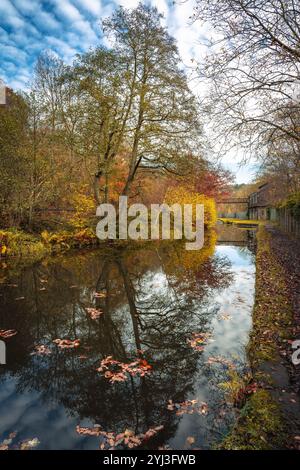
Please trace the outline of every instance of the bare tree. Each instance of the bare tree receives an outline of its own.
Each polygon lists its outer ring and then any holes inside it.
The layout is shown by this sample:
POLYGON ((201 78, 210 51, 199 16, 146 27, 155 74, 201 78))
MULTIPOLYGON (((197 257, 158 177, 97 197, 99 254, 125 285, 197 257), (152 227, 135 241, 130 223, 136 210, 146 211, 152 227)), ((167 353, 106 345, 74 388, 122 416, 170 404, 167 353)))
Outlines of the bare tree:
POLYGON ((209 41, 205 66, 199 68, 200 75, 211 83, 210 97, 206 103, 206 110, 214 115, 218 136, 222 135, 228 146, 237 144, 256 155, 264 155, 270 143, 281 138, 300 142, 299 121, 294 119, 299 113, 299 100, 296 96, 296 89, 299 85, 300 47, 300 5, 298 0, 220 0, 198 0, 194 16, 195 21, 208 21, 214 29, 216 39, 209 41), (229 143, 228 135, 232 136, 229 143))

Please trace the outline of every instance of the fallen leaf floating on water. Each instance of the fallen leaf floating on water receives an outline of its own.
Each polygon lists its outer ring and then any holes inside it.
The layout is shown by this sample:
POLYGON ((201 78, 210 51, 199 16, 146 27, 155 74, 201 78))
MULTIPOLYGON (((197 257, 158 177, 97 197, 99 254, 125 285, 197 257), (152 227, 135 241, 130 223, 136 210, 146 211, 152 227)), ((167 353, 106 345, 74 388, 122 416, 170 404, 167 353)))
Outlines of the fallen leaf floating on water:
MULTIPOLYGON (((40 444, 40 442, 38 438, 34 438, 32 439, 28 439, 20 442, 17 446, 15 445, 10 449, 23 450, 30 450, 36 447, 40 444)), ((12 432, 11 434, 10 432, 8 439, 6 439, 1 443, 0 444, 0 450, 9 450, 9 446, 11 445, 17 434, 17 432, 12 432)))
POLYGON ((86 310, 92 320, 94 320, 98 319, 103 312, 102 310, 94 308, 86 308, 86 310))
POLYGON ((0 332, 0 337, 5 339, 14 336, 18 333, 17 331, 12 329, 10 330, 5 330, 1 329, 0 332))
POLYGON ((37 345, 36 344, 35 349, 32 353, 31 351, 31 355, 41 355, 39 356, 46 355, 50 355, 51 353, 51 351, 47 346, 43 345, 37 345))
POLYGON ((15 298, 16 301, 23 300, 26 298, 23 296, 15 298))
POLYGON ((223 320, 229 320, 233 318, 229 315, 229 314, 225 313, 220 315, 219 314, 218 319, 223 320))
POLYGON ((195 443, 195 438, 191 436, 189 436, 188 438, 187 436, 186 443, 186 444, 190 446, 195 443))
POLYGON ((67 349, 79 347, 80 345, 80 340, 78 339, 74 340, 64 339, 56 339, 52 341, 54 342, 53 343, 57 344, 59 348, 63 349, 67 349))
POLYGON ((101 293, 95 292, 94 295, 94 297, 98 298, 102 298, 106 297, 106 294, 105 293, 101 293))
POLYGON ((204 349, 204 347, 210 339, 211 338, 211 334, 209 333, 192 333, 192 338, 187 340, 188 344, 194 349, 198 351, 203 351, 204 349))
POLYGON ((29 450, 33 448, 38 446, 40 444, 40 440, 39 442, 38 438, 32 438, 34 439, 30 439, 23 441, 20 445, 20 450, 29 450))
POLYGON ((155 435, 161 430, 164 429, 162 425, 151 428, 144 433, 136 435, 132 430, 128 429, 121 433, 107 432, 102 430, 100 425, 96 425, 92 428, 76 426, 76 432, 82 435, 96 436, 104 438, 102 443, 101 441, 100 448, 102 450, 106 449, 113 450, 118 446, 122 444, 130 449, 136 447, 140 445, 144 442, 148 440, 155 435))
POLYGON ((12 432, 11 434, 10 432, 8 439, 3 440, 2 444, 1 442, 0 445, 0 451, 3 450, 8 450, 10 445, 15 437, 16 437, 17 433, 16 432, 12 432))
POLYGON ((134 377, 138 375, 143 377, 153 368, 146 360, 142 359, 137 360, 130 363, 123 363, 119 361, 112 358, 112 356, 108 356, 101 361, 100 367, 96 369, 99 372, 104 374, 104 377, 108 379, 111 383, 118 382, 122 382, 126 381, 128 377, 126 374, 128 374, 134 377))
POLYGON ((209 357, 207 361, 207 364, 211 365, 212 364, 221 364, 229 368, 234 369, 235 367, 235 365, 229 360, 223 357, 219 356, 214 356, 216 357, 209 357))
POLYGON ((187 400, 183 402, 179 403, 175 403, 171 400, 170 399, 166 408, 170 411, 176 411, 176 415, 191 414, 197 413, 202 415, 206 415, 208 412, 208 406, 206 402, 200 402, 200 404, 199 404, 197 399, 192 399, 194 400, 187 400))

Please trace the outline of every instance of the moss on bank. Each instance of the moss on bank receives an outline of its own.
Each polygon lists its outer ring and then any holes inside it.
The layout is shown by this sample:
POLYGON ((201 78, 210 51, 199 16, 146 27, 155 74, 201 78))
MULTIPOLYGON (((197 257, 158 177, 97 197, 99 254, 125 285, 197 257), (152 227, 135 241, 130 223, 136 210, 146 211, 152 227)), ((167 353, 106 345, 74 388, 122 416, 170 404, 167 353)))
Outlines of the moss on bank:
POLYGON ((227 450, 268 450, 280 447, 282 438, 283 428, 282 420, 279 407, 268 391, 260 389, 247 400, 245 405, 242 409, 237 423, 228 436, 223 441, 220 448, 227 450))
POLYGON ((262 224, 260 226, 257 235, 256 280, 256 286, 255 303, 253 313, 253 326, 248 347, 248 355, 252 372, 252 382, 258 384, 255 392, 249 396, 240 412, 237 422, 231 431, 218 448, 224 449, 259 450, 277 449, 284 446, 287 432, 283 411, 269 384, 276 385, 270 371, 280 360, 279 351, 282 341, 289 336, 290 329, 292 322, 292 307, 288 293, 287 284, 283 270, 270 248, 270 235, 262 224))
POLYGON ((257 234, 257 242, 258 246, 256 260, 256 289, 255 302, 253 314, 253 327, 248 348, 250 362, 253 368, 257 368, 265 361, 274 361, 278 360, 278 350, 281 342, 290 336, 290 328, 292 324, 293 312, 284 271, 271 250, 270 245, 270 235, 264 227, 260 227, 257 234))

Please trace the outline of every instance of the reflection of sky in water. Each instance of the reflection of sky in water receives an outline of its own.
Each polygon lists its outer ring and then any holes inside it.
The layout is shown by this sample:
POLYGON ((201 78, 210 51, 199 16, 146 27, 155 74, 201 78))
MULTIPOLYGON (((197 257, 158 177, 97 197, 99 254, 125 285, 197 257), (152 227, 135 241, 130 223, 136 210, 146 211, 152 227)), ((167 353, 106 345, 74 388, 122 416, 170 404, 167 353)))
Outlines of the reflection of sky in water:
MULTIPOLYGON (((251 325, 251 313, 254 296, 254 257, 247 248, 221 245, 216 248, 215 257, 226 258, 230 261, 233 280, 227 288, 207 288, 208 303, 192 299, 191 306, 202 316, 211 318, 210 327, 213 341, 206 346, 203 353, 199 353, 198 368, 193 377, 193 391, 186 399, 197 398, 208 403, 211 411, 208 416, 184 415, 177 420, 176 436, 168 441, 172 448, 181 448, 189 435, 195 437, 198 445, 205 448, 215 437, 215 422, 218 418, 218 411, 220 407, 220 392, 217 386, 219 382, 226 379, 226 371, 218 366, 207 366, 206 361, 211 356, 220 356, 245 362, 244 351, 251 325)), ((53 400, 42 401, 37 385, 36 390, 25 389, 16 391, 16 377, 7 376, 0 384, 0 436, 7 437, 7 432, 18 431, 19 440, 37 437, 41 440, 42 448, 62 449, 81 448, 97 448, 98 439, 78 435, 75 430, 77 423, 88 426, 94 424, 78 417, 76 413, 73 415, 53 398, 53 400)), ((139 286, 136 305, 143 302, 151 302, 152 298, 163 300, 179 304, 187 295, 184 290, 177 292, 170 279, 170 272, 167 276, 160 265, 156 265, 153 270, 148 270, 133 283, 139 286)), ((123 327, 121 332, 124 346, 130 350, 134 350, 134 341, 128 303, 120 302, 111 315, 122 322, 123 327)), ((190 331, 198 332, 195 317, 187 317, 186 322, 193 321, 190 331)), ((89 292, 83 279, 82 286, 82 296, 85 291, 89 292)), ((163 355, 163 351, 157 349, 157 358, 163 355)), ((144 322, 151 321, 152 314, 149 314, 144 322)), ((66 392, 72 395, 72 389, 66 392)), ((86 384, 78 384, 84 388, 86 384)))
POLYGON ((228 257, 234 268, 238 268, 240 266, 248 266, 248 267, 253 265, 253 256, 249 251, 247 248, 242 247, 228 246, 221 245, 216 247, 216 254, 222 256, 228 257))
MULTIPOLYGON (((212 292, 211 308, 217 312, 212 321, 212 341, 208 343, 199 361, 199 371, 194 380, 194 393, 188 399, 197 399, 208 404, 213 413, 203 417, 198 415, 183 415, 177 430, 176 437, 170 441, 170 448, 182 448, 182 443, 190 436, 195 437, 201 448, 206 448, 208 442, 215 438, 211 436, 213 427, 222 429, 221 423, 224 413, 220 398, 220 383, 227 380, 226 368, 221 365, 206 366, 210 370, 205 374, 202 369, 209 357, 220 356, 238 364, 239 369, 246 366, 245 347, 247 345, 252 323, 252 312, 255 290, 255 268, 253 255, 247 248, 232 246, 217 246, 216 251, 217 256, 224 256, 230 260, 232 266, 233 280, 229 287, 216 294, 212 292), (222 418, 218 418, 218 410, 222 414, 222 418)), ((230 418, 230 409, 227 414, 230 418)))

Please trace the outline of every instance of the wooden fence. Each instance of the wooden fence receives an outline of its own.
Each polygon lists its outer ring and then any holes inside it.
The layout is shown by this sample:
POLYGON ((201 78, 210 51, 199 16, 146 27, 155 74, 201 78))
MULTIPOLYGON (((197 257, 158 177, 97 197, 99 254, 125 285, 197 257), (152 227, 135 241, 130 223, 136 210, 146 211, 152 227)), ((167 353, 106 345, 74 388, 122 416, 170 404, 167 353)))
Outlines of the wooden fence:
POLYGON ((281 228, 287 232, 292 234, 298 238, 300 238, 300 220, 295 218, 290 208, 283 208, 279 209, 279 219, 278 221, 281 228))

